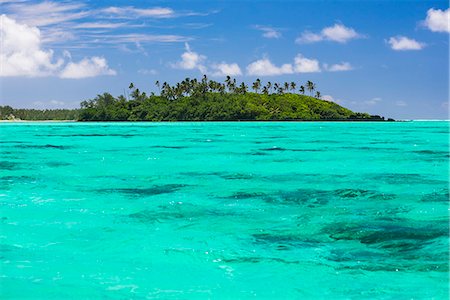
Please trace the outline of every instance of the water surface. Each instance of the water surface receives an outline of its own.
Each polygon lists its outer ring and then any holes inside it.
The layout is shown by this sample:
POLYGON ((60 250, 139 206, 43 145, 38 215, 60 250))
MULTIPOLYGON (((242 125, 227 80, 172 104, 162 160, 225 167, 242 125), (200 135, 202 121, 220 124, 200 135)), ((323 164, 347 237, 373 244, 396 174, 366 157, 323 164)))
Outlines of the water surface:
POLYGON ((0 125, 0 239, 1 273, 0 294, 3 299, 45 299, 246 298, 335 298, 448 299, 448 235, 449 161, 448 144, 449 122, 350 123, 317 122, 305 123, 238 123, 33 123, 0 125))

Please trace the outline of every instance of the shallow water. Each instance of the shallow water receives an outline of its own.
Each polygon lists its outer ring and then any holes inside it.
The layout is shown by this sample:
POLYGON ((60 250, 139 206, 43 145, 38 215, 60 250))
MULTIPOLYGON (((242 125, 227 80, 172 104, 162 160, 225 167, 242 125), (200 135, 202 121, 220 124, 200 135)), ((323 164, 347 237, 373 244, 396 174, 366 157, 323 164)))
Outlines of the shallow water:
POLYGON ((1 298, 55 299, 235 298, 333 298, 448 299, 449 161, 448 144, 449 122, 352 123, 301 123, 36 123, 0 125, 0 214, 1 298))

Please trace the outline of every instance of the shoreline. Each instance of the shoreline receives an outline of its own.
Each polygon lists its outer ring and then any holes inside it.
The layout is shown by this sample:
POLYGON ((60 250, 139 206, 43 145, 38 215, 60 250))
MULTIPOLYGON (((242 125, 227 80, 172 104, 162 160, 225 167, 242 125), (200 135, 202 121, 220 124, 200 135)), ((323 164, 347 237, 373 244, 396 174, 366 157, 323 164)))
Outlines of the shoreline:
MULTIPOLYGON (((107 121, 109 120, 101 121, 90 121, 68 120, 0 120, 0 123, 70 123, 68 122, 75 123, 190 123, 208 123, 217 122, 230 123, 234 122, 238 123, 247 122, 245 123, 260 122, 268 123, 273 122, 374 122, 378 123, 393 122, 399 122, 396 120, 333 120, 186 120, 164 121, 113 121, 115 120, 107 121)), ((402 122, 409 121, 413 121, 411 120, 399 120, 402 122)))
POLYGON ((408 119, 406 120, 396 120, 392 121, 382 120, 319 120, 206 120, 196 121, 192 120, 188 121, 183 120, 181 121, 89 121, 67 120, 0 120, 0 124, 38 123, 77 123, 81 124, 100 123, 114 123, 118 124, 121 123, 125 124, 130 123, 234 123, 274 123, 278 122, 279 123, 283 122, 292 123, 297 122, 295 123, 308 122, 308 123, 315 122, 332 122, 341 123, 345 122, 362 123, 385 123, 408 122, 412 122, 416 121, 423 122, 450 122, 450 120, 420 120, 408 119))
POLYGON ((26 123, 43 122, 49 123, 52 122, 62 122, 60 123, 67 122, 80 122, 76 120, 0 120, 0 123, 26 123))

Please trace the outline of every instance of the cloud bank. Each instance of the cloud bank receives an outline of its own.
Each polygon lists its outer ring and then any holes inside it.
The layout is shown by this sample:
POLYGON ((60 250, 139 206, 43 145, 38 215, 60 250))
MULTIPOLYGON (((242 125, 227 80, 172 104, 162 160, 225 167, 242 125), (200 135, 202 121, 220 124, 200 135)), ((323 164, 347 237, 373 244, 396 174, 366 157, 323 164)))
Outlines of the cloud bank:
POLYGON ((269 58, 266 57, 255 61, 249 64, 246 69, 249 76, 273 76, 290 74, 307 73, 317 73, 323 71, 321 70, 332 72, 343 71, 347 71, 354 70, 350 63, 346 62, 338 64, 334 64, 330 66, 324 63, 321 69, 320 62, 316 59, 304 57, 301 53, 295 56, 293 63, 282 64, 281 66, 277 66, 271 62, 269 58))
MULTIPOLYGON (((2 25, 0 28, 0 35, 2 38, 2 50, 0 54, 0 77, 7 77, 24 76, 29 77, 58 76, 62 78, 83 78, 104 75, 116 75, 115 71, 109 68, 106 59, 99 57, 86 58, 77 63, 69 61, 68 63, 62 58, 55 59, 53 49, 44 49, 42 46, 42 39, 40 30, 36 27, 16 22, 17 21, 5 15, 0 15, 0 21, 2 25)), ((70 60, 70 54, 65 51, 64 56, 70 60)))

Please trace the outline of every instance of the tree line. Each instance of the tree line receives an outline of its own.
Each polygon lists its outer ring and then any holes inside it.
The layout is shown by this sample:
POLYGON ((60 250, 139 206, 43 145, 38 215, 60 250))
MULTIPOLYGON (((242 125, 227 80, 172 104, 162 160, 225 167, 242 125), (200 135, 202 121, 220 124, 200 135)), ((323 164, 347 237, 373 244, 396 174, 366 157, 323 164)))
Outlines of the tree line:
POLYGON ((5 106, 0 106, 0 120, 32 120, 36 121, 45 120, 79 120, 79 109, 18 109, 7 105, 5 106))
POLYGON ((73 110, 67 109, 46 110, 26 109, 14 109, 9 106, 0 106, 0 119, 42 120, 114 121, 227 121, 246 120, 250 121, 261 120, 366 120, 383 121, 383 117, 370 115, 366 113, 356 113, 331 101, 321 100, 321 93, 317 89, 316 84, 309 80, 303 84, 294 82, 287 82, 281 83, 268 81, 264 84, 258 78, 249 86, 244 82, 239 83, 228 75, 223 83, 208 79, 205 74, 201 79, 187 78, 173 85, 166 82, 154 82, 158 93, 152 92, 148 95, 131 83, 129 87, 129 91, 116 97, 107 92, 94 98, 80 103, 81 108, 73 110))
MULTIPOLYGON (((233 94, 246 94, 250 90, 248 85, 244 81, 237 85, 237 81, 229 76, 228 75, 223 83, 208 79, 205 74, 200 81, 196 79, 186 78, 180 82, 172 86, 169 83, 165 82, 161 84, 160 81, 156 81, 155 84, 159 91, 161 96, 173 100, 177 99, 184 96, 197 96, 209 92, 216 92, 222 95, 226 93, 233 94)), ((316 90, 316 84, 308 80, 304 85, 300 85, 297 91, 297 83, 293 81, 289 82, 280 83, 268 81, 264 86, 259 78, 252 83, 251 88, 254 92, 254 93, 267 95, 271 94, 298 93, 304 95, 307 90, 311 96, 315 95, 315 98, 321 99, 321 92, 316 90)), ((140 90, 135 88, 132 82, 129 87, 134 92, 139 94, 140 90)))
POLYGON ((264 86, 259 78, 251 86, 251 91, 245 82, 238 83, 228 75, 223 83, 211 80, 205 75, 200 80, 187 78, 173 85, 166 82, 154 82, 160 94, 141 92, 132 82, 129 87, 129 93, 115 97, 108 93, 98 96, 94 99, 81 102, 80 120, 85 121, 222 121, 245 120, 383 120, 378 116, 373 116, 363 113, 355 113, 333 102, 320 100, 321 94, 317 91, 315 82, 307 81, 304 85, 293 82, 278 83, 267 82, 264 86), (306 91, 310 95, 305 95, 306 91), (311 96, 315 93, 315 97, 311 96))

